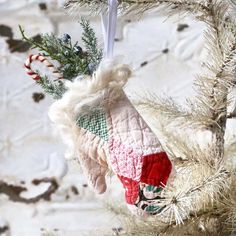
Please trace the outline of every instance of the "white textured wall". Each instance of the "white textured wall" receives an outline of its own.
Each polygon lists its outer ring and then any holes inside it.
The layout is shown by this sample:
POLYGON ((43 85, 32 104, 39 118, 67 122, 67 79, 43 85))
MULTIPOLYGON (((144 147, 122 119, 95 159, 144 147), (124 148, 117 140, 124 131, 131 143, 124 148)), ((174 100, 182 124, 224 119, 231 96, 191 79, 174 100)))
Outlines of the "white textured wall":
MULTIPOLYGON (((49 235, 78 236, 87 234, 94 235, 116 235, 112 229, 119 226, 119 221, 103 207, 104 200, 112 201, 122 191, 114 190, 114 184, 109 190, 110 194, 98 198, 86 185, 86 181, 81 174, 79 167, 72 161, 66 163, 63 154, 65 148, 53 130, 47 116, 47 110, 52 101, 48 96, 36 104, 32 98, 32 93, 42 92, 24 72, 23 65, 28 53, 10 53, 5 37, 0 37, 0 179, 12 184, 28 187, 31 191, 23 192, 24 196, 30 197, 38 194, 48 188, 47 184, 34 185, 31 180, 46 177, 54 177, 60 180, 60 188, 50 201, 42 201, 36 204, 26 204, 9 201, 6 196, 0 194, 0 228, 7 224, 9 228, 5 235, 18 236, 30 236, 49 235), (75 194, 72 190, 72 186, 76 187, 79 193, 75 194), (68 173, 64 176, 68 167, 68 173)), ((204 24, 195 22, 190 18, 173 18, 168 20, 159 13, 154 12, 145 16, 140 20, 136 20, 132 17, 127 16, 120 19, 117 32, 117 40, 114 53, 121 56, 125 62, 129 63, 135 70, 135 76, 129 83, 126 90, 128 94, 139 91, 153 90, 160 94, 168 94, 179 100, 183 101, 185 97, 193 96, 192 82, 200 67, 200 59, 204 57, 203 42, 203 34, 204 24), (177 31, 180 24, 187 24, 183 30, 177 31)), ((34 35, 38 33, 54 32, 60 35, 66 32, 72 35, 73 40, 80 40, 81 30, 76 19, 66 16, 60 7, 63 3, 55 0, 47 1, 48 10, 40 10, 37 1, 23 0, 0 0, 0 23, 11 27, 14 34, 14 39, 20 39, 18 24, 21 24, 30 35, 34 35)), ((102 37, 99 17, 90 17, 92 25, 95 29, 102 46, 102 37)), ((115 186, 116 189, 122 188, 118 182, 115 186)), ((88 15, 88 13, 81 11, 80 15, 88 15)))

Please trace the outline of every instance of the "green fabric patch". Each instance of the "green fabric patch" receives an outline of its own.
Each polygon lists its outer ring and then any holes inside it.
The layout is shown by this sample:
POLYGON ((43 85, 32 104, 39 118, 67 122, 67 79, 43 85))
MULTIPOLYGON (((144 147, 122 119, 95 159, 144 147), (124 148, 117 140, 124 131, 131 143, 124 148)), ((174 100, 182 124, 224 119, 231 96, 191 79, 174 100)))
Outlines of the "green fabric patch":
POLYGON ((85 129, 98 136, 105 141, 108 141, 108 131, 106 121, 106 117, 105 112, 101 109, 97 109, 90 113, 82 116, 79 116, 76 121, 76 124, 80 127, 85 129))
POLYGON ((155 193, 161 192, 163 189, 164 188, 153 186, 154 185, 150 185, 146 186, 147 191, 151 191, 155 193))
POLYGON ((155 215, 161 213, 165 207, 166 206, 161 207, 154 205, 150 205, 146 207, 145 210, 148 214, 155 215))
POLYGON ((146 212, 150 213, 154 212, 158 212, 160 209, 160 207, 151 205, 150 205, 146 207, 145 210, 146 212))

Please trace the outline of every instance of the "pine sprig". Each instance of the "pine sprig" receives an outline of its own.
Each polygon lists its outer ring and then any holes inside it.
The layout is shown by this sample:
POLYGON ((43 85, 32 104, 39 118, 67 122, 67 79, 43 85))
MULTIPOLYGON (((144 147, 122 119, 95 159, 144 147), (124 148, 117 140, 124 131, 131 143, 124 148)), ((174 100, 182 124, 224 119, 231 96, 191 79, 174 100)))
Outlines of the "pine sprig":
POLYGON ((66 91, 65 85, 64 84, 61 80, 53 81, 49 80, 47 76, 43 76, 40 81, 35 82, 41 86, 45 93, 49 94, 55 99, 60 99, 66 91))
POLYGON ((93 64, 92 67, 97 67, 101 60, 102 58, 103 52, 100 48, 99 50, 97 40, 94 30, 90 27, 89 21, 82 19, 80 23, 83 29, 82 40, 84 44, 87 51, 90 62, 94 63, 93 64))
MULTIPOLYGON (((83 53, 83 51, 79 54, 75 51, 78 46, 78 41, 74 44, 71 43, 71 40, 66 41, 59 38, 52 34, 46 34, 41 36, 41 42, 35 42, 33 39, 26 36, 21 26, 20 29, 23 39, 32 45, 32 47, 37 49, 44 55, 60 63, 60 67, 58 68, 59 72, 63 75, 63 78, 69 80, 73 80, 76 76, 84 74, 92 74, 88 67, 89 63, 89 59, 86 53, 83 53)), ((95 33, 94 36, 95 38, 95 33)))
POLYGON ((36 42, 33 38, 27 37, 22 27, 20 25, 19 27, 23 40, 27 42, 34 48, 38 49, 44 56, 56 61, 60 64, 58 70, 63 76, 64 80, 57 81, 53 81, 49 80, 47 76, 40 76, 43 78, 37 82, 44 90, 47 93, 51 95, 56 99, 60 98, 66 90, 64 84, 65 80, 73 81, 77 76, 84 75, 91 75, 96 69, 100 62, 102 58, 102 50, 98 49, 98 45, 96 36, 94 31, 87 20, 82 19, 81 24, 83 30, 82 39, 85 47, 85 51, 78 44, 78 42, 72 44, 70 35, 65 34, 60 38, 52 34, 41 35, 41 42, 36 42))

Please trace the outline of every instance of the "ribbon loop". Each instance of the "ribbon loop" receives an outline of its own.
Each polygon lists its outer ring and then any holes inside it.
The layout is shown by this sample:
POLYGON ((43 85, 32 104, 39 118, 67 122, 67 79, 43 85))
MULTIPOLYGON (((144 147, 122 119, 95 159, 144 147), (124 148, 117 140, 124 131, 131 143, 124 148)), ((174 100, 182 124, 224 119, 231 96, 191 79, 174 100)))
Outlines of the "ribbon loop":
POLYGON ((103 11, 102 16, 103 29, 104 43, 104 58, 112 58, 113 54, 114 45, 116 30, 117 21, 118 1, 116 0, 108 0, 108 17, 107 15, 107 11, 105 10, 103 11))

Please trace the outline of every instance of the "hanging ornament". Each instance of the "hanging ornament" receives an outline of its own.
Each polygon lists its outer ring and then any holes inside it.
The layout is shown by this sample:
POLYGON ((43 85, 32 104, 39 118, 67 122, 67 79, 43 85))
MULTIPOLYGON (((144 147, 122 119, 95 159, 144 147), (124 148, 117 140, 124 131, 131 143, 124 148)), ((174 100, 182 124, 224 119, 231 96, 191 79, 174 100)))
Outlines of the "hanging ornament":
POLYGON ((98 193, 103 193, 106 189, 106 183, 105 176, 109 168, 113 171, 122 183, 125 190, 125 199, 131 211, 139 215, 149 214, 154 215, 160 213, 164 207, 160 205, 161 195, 162 190, 166 186, 173 169, 172 164, 156 136, 131 103, 123 91, 123 87, 131 75, 131 69, 126 65, 117 63, 112 57, 114 43, 117 13, 117 0, 109 0, 109 14, 107 18, 104 12, 103 18, 105 49, 104 58, 97 70, 92 76, 82 76, 72 82, 67 83, 68 91, 61 99, 53 104, 50 110, 49 115, 52 121, 61 129, 62 135, 70 146, 69 153, 73 156, 77 157, 90 183, 98 193))
POLYGON ((126 83, 132 72, 127 65, 117 64, 112 60, 104 60, 93 75, 84 77, 82 79, 67 83, 68 90, 62 98, 53 104, 50 110, 49 115, 52 121, 61 129, 62 135, 70 145, 70 154, 77 157, 91 185, 96 189, 98 193, 103 193, 106 189, 105 175, 108 169, 112 169, 122 183, 125 189, 125 199, 130 208, 138 214, 158 214, 163 208, 158 207, 158 203, 161 198, 161 191, 166 185, 172 171, 172 164, 156 136, 131 103, 123 91, 123 87, 126 83))
MULTIPOLYGON (((117 62, 113 57, 114 40, 115 36, 117 15, 117 0, 109 0, 109 6, 108 17, 105 10, 103 14, 104 46, 104 58, 94 73, 92 73, 96 67, 93 61, 89 62, 88 68, 92 75, 82 75, 72 81, 65 81, 65 88, 61 94, 61 98, 52 105, 49 112, 50 118, 58 127, 65 141, 69 146, 68 155, 77 157, 89 182, 99 194, 106 191, 106 174, 110 168, 122 183, 125 190, 125 199, 131 211, 139 215, 154 215, 160 213, 166 207, 161 204, 162 196, 162 192, 168 183, 173 169, 172 164, 156 136, 128 99, 123 90, 123 88, 130 77, 132 73, 130 67, 117 62)), ((40 55, 30 55, 25 64, 26 71, 34 80, 38 81, 42 80, 41 76, 31 68, 31 64, 35 61, 39 61, 51 70, 56 80, 62 80, 62 76, 51 62, 47 61, 47 57, 40 55)), ((60 41, 66 44, 70 43, 71 37, 65 33, 60 41)), ((72 48, 78 56, 83 53, 82 47, 76 45, 72 48)))

